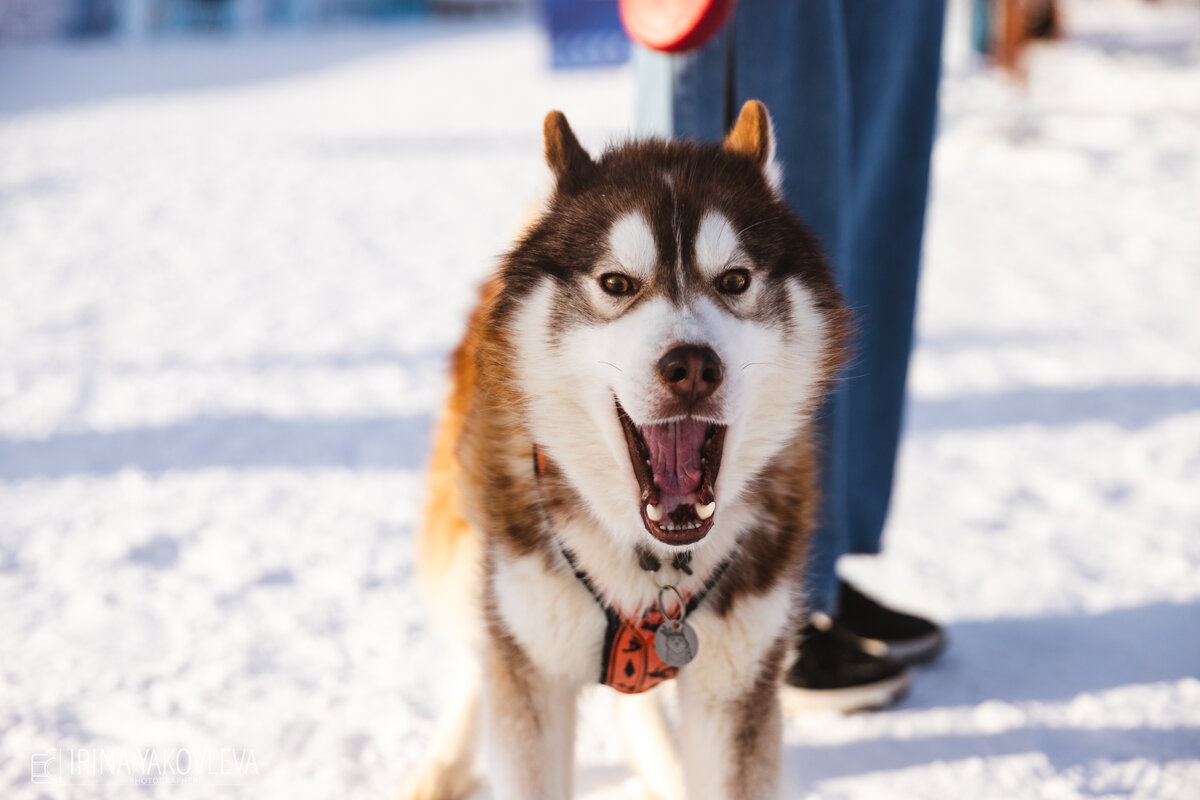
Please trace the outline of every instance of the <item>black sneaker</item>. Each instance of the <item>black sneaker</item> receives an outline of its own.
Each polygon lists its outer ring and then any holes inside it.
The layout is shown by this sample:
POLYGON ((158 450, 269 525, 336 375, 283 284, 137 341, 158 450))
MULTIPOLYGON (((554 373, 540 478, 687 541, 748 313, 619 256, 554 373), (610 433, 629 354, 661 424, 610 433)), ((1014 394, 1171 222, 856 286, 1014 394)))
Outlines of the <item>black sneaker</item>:
POLYGON ((887 608, 843 580, 840 585, 840 609, 837 619, 837 625, 857 637, 861 648, 870 655, 888 658, 906 665, 927 661, 938 655, 945 647, 946 639, 943 629, 929 620, 887 608))
POLYGON ((860 647, 856 637, 824 614, 816 613, 801 634, 797 659, 786 674, 781 697, 785 710, 789 712, 832 710, 847 712, 880 708, 894 703, 907 691, 909 683, 906 667, 896 661, 871 655, 860 647))

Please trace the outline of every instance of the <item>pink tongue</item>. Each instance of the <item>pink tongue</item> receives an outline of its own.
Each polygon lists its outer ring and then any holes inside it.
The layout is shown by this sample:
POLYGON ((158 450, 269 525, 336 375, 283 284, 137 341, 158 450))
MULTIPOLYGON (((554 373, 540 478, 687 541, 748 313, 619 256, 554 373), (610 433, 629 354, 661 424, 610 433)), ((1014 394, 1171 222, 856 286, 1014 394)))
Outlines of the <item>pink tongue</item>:
POLYGON ((702 477, 701 457, 708 424, 690 418, 686 420, 642 427, 641 433, 648 449, 654 482, 663 493, 669 495, 686 495, 699 489, 702 477))

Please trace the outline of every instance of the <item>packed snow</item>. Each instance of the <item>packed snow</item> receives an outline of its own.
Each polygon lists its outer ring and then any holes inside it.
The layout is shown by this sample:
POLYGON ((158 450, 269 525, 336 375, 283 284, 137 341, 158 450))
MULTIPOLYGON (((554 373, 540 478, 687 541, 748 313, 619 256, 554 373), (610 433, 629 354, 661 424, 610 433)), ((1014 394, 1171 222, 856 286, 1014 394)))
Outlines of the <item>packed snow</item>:
MULTIPOLYGON (((544 39, 531 20, 517 19, 201 39, 0 49, 0 779, 2 797, 392 797, 456 688, 456 669, 427 628, 413 586, 413 541, 430 429, 445 389, 444 366, 478 286, 546 180, 539 133, 544 112, 560 107, 593 149, 630 131, 634 88, 630 68, 551 72, 544 39), (210 767, 141 787, 130 783, 183 751, 210 767), (159 765, 95 771, 86 759, 148 756, 159 765)), ((886 713, 792 717, 786 724, 786 798, 1200 798, 1200 31, 1200 5, 1110 1, 1068 4, 1069 40, 1032 49, 1023 83, 980 67, 967 53, 964 9, 951 15, 908 422, 885 556, 848 562, 845 572, 878 596, 945 621, 952 643, 941 661, 915 671, 911 695, 886 713)), ((593 800, 642 797, 610 728, 608 689, 585 697, 578 750, 580 795, 593 800)))

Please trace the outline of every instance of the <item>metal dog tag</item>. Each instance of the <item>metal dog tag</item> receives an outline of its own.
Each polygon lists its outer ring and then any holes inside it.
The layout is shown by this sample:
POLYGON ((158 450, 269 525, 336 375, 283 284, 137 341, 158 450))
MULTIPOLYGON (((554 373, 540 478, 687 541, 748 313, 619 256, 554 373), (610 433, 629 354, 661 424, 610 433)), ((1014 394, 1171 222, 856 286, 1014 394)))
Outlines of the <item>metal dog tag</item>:
POLYGON ((684 667, 694 659, 698 651, 698 638, 692 627, 681 617, 680 619, 666 619, 655 632, 654 641, 655 650, 663 662, 673 667, 684 667))

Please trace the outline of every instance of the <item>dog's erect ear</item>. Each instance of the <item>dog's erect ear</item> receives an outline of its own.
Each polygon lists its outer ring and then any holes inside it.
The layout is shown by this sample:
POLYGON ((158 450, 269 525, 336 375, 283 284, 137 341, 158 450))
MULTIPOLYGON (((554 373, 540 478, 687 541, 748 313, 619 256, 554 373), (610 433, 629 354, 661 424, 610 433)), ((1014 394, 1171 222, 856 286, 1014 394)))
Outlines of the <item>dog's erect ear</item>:
POLYGON ((756 100, 748 100, 743 106, 733 127, 725 137, 723 147, 726 151, 738 153, 749 157, 761 168, 772 187, 778 190, 781 180, 780 170, 775 158, 775 139, 771 119, 764 104, 756 100))
POLYGON ((750 157, 760 166, 765 166, 773 151, 773 137, 770 118, 765 106, 758 100, 749 100, 743 105, 736 122, 725 138, 723 146, 728 151, 740 153, 750 157))
POLYGON ((584 175, 594 167, 594 163, 575 136, 562 112, 556 110, 548 113, 544 121, 544 143, 546 160, 556 178, 559 188, 569 190, 571 183, 584 175))

